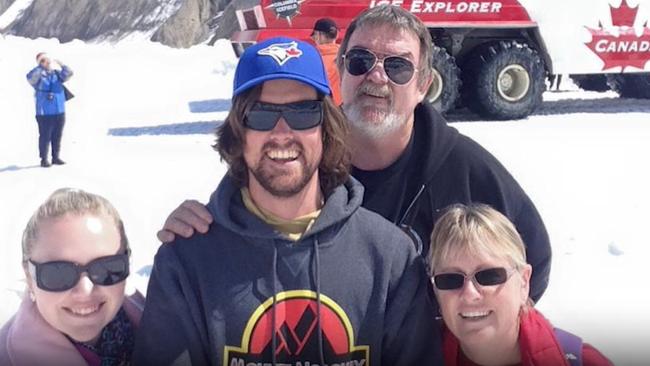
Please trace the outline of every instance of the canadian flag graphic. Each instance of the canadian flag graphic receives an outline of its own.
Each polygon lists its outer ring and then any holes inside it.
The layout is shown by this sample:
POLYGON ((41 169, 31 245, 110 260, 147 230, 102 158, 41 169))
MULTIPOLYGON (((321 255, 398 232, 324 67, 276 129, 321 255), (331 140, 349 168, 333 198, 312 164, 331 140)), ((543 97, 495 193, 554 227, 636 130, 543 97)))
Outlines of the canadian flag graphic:
POLYGON ((612 25, 618 29, 618 35, 606 29, 600 23, 597 29, 586 27, 592 36, 592 40, 586 44, 604 63, 602 71, 618 67, 622 67, 622 71, 631 67, 639 69, 644 69, 646 64, 650 61, 650 30, 647 19, 643 25, 641 34, 637 33, 634 28, 638 11, 639 5, 633 8, 628 5, 626 0, 622 0, 619 7, 610 6, 612 25))

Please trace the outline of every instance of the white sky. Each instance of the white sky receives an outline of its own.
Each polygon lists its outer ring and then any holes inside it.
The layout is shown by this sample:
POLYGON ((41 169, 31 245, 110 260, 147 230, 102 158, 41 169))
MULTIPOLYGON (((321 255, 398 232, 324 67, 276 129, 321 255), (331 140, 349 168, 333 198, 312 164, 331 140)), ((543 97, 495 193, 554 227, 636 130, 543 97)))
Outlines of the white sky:
MULTIPOLYGON (((140 41, 111 44, 86 44, 77 41, 62 45, 52 40, 33 40, 0 36, 0 123, 3 127, 0 143, 0 324, 14 313, 19 300, 16 292, 23 288, 20 260, 20 236, 30 214, 53 190, 70 185, 104 195, 114 203, 123 216, 133 249, 133 272, 151 263, 158 245, 155 235, 168 213, 187 197, 206 201, 225 171, 212 147, 211 129, 227 115, 236 60, 227 41, 220 41, 215 47, 199 46, 182 50, 140 41), (34 118, 33 93, 25 78, 39 51, 45 51, 67 63, 76 73, 67 85, 77 97, 69 102, 61 157, 69 164, 45 169, 38 167, 37 126, 34 118)), ((612 93, 589 93, 578 91, 567 81, 570 91, 546 94, 542 113, 521 121, 503 122, 457 122, 452 124, 493 152, 518 180, 537 205, 551 235, 554 257, 550 287, 538 306, 555 325, 577 333, 620 365, 641 365, 650 360, 650 322, 647 274, 650 238, 647 234, 650 178, 650 101, 620 100, 612 93)), ((131 280, 136 287, 146 288, 146 279, 135 275, 131 280)))

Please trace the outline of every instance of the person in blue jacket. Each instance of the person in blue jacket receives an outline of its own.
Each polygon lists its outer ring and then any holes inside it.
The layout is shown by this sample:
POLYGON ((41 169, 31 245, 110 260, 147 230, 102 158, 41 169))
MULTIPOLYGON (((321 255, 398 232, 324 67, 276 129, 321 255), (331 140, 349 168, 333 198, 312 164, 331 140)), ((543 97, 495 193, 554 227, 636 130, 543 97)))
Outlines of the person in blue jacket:
POLYGON ((41 52, 36 55, 38 65, 27 74, 27 80, 35 89, 36 118, 39 128, 39 151, 42 167, 50 167, 51 165, 48 159, 50 144, 52 148, 52 164, 61 165, 66 164, 60 157, 60 149, 65 119, 65 96, 63 84, 73 75, 73 71, 66 65, 57 60, 53 60, 45 53, 41 52), (60 68, 53 68, 54 64, 58 64, 60 68))

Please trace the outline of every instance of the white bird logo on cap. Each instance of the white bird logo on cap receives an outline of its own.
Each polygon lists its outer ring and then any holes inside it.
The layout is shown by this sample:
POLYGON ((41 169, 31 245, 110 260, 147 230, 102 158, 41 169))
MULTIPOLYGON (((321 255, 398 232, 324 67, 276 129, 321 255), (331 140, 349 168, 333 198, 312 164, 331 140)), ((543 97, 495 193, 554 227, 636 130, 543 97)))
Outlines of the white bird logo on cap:
POLYGON ((297 58, 302 55, 302 51, 298 47, 297 42, 291 42, 289 43, 279 43, 273 44, 257 52, 258 55, 264 55, 272 57, 279 65, 282 65, 292 58, 297 58))

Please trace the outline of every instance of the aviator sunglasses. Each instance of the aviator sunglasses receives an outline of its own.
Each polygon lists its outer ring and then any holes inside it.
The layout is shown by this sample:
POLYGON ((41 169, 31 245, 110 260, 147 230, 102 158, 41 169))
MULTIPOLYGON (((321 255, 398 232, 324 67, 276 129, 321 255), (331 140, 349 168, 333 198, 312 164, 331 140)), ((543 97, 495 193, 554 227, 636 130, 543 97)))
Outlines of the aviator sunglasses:
POLYGON ((348 73, 354 76, 358 76, 363 75, 371 71, 377 64, 381 60, 385 73, 392 82, 398 85, 404 85, 411 81, 416 71, 413 62, 401 56, 386 56, 379 58, 372 52, 366 49, 360 48, 353 48, 343 55, 344 64, 348 73))
POLYGON ((43 290, 53 292, 60 292, 68 290, 76 286, 83 272, 87 273, 88 277, 94 285, 109 286, 125 280, 129 274, 129 253, 125 253, 97 258, 86 265, 81 265, 67 261, 55 261, 39 263, 29 260, 30 273, 35 276, 36 282, 38 287, 43 290))
POLYGON ((509 270, 502 267, 497 267, 478 271, 473 274, 467 275, 463 273, 443 273, 434 275, 433 280, 436 287, 440 290, 455 290, 460 289, 464 286, 466 279, 470 279, 480 286, 494 286, 502 284, 506 282, 515 269, 511 269, 509 270))
POLYGON ((245 116, 244 123, 245 127, 253 130, 262 131, 271 131, 282 116, 291 129, 296 130, 308 130, 321 124, 323 120, 323 102, 319 100, 308 100, 284 104, 276 104, 260 102, 256 102, 245 116))

